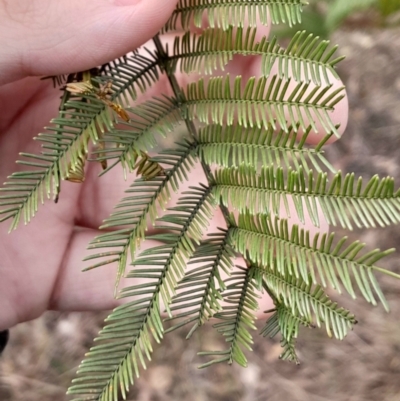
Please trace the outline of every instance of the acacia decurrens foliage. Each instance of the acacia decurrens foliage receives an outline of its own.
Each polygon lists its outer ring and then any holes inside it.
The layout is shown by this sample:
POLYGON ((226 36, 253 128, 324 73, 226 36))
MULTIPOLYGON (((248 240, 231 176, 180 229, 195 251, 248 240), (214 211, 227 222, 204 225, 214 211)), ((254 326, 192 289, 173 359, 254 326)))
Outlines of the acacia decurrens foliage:
POLYGON ((136 177, 122 199, 101 227, 105 231, 89 244, 88 269, 117 267, 115 295, 128 300, 110 314, 94 345, 86 355, 68 392, 74 395, 74 400, 116 401, 127 396, 129 389, 151 356, 153 342, 160 342, 165 333, 186 325, 190 326, 188 336, 211 318, 218 320, 213 326, 226 338, 226 350, 199 352, 207 358, 202 366, 221 362, 246 364, 245 350, 250 349, 259 294, 266 290, 275 305, 261 332, 263 336, 281 335, 282 358, 297 362, 295 343, 300 327, 324 327, 329 336, 343 339, 356 321, 354 315, 329 298, 326 288, 363 297, 374 306, 379 300, 387 310, 388 305, 375 277, 376 272, 396 275, 377 266, 379 260, 392 251, 367 250, 365 244, 322 232, 312 237, 304 225, 288 225, 289 213, 295 213, 301 224, 308 218, 316 228, 322 221, 347 228, 384 226, 400 222, 400 194, 390 177, 374 177, 367 182, 354 175, 337 172, 324 156, 324 144, 337 130, 329 115, 344 95, 343 88, 332 89, 332 81, 338 78, 334 68, 341 59, 329 42, 299 31, 285 49, 273 38, 255 39, 257 24, 280 23, 294 25, 300 21, 305 0, 181 0, 163 30, 154 37, 154 50, 136 51, 96 69, 53 79, 65 87, 58 116, 35 139, 43 145, 41 154, 23 154, 18 162, 28 168, 11 175, 0 193, 0 221, 11 220, 11 229, 15 229, 21 221, 28 223, 46 198, 58 199, 63 180, 83 182, 85 163, 96 161, 104 167, 101 175, 120 165, 126 178, 136 171, 136 177), (209 77, 217 69, 219 75, 234 56, 262 58, 259 76, 247 79, 226 75, 209 77), (208 184, 197 184, 182 192, 176 205, 169 205, 171 191, 179 192, 194 165, 202 165, 208 184), (140 102, 141 95, 163 75, 167 76, 174 94, 140 102), (181 136, 175 144, 151 157, 149 153, 161 138, 178 129, 181 136), (222 209, 227 223, 225 228, 203 237, 217 207, 222 209), (320 143, 312 148, 306 144, 306 137, 318 124, 322 129, 320 143), (148 237, 159 242, 158 246, 140 252, 140 243, 148 237), (162 44, 162 35, 176 32, 176 40, 169 48, 162 44), (176 76, 176 71, 192 75, 191 83, 181 86, 176 76), (132 279, 129 287, 118 289, 122 275, 132 279), (156 226, 156 235, 145 234, 149 221, 156 226), (164 331, 163 307, 170 322, 164 331), (237 266, 235 260, 241 254, 245 265, 237 266), (192 24, 198 27, 196 34, 188 30, 192 24), (168 211, 158 218, 159 207, 168 211))

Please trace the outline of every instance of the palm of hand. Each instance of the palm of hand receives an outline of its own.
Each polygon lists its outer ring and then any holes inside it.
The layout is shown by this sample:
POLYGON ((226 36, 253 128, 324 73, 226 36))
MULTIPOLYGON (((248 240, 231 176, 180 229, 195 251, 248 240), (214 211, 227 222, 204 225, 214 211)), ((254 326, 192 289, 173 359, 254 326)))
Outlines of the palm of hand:
MULTIPOLYGON (((165 22, 175 6, 177 0, 167 0, 160 8, 158 0, 151 0, 130 6, 123 0, 100 2, 96 0, 61 2, 38 0, 27 3, 22 0, 0 3, 0 36, 3 40, 0 55, 0 103, 2 113, 0 124, 0 180, 5 181, 6 177, 19 168, 15 164, 19 152, 36 152, 39 145, 31 140, 57 114, 60 92, 53 89, 50 82, 43 82, 36 78, 27 78, 16 81, 29 75, 44 75, 59 74, 87 69, 117 57, 137 47, 153 36, 165 22), (133 25, 136 29, 133 35, 127 35, 133 25), (80 49, 85 49, 83 56, 80 49)), ((112 307, 113 270, 109 269, 85 275, 80 275, 82 253, 89 239, 93 237, 93 227, 97 227, 105 214, 102 208, 111 201, 115 204, 122 192, 121 184, 114 184, 113 172, 101 182, 107 181, 107 191, 101 191, 106 186, 88 183, 81 186, 63 182, 63 192, 58 206, 49 202, 45 205, 46 211, 39 212, 31 224, 8 235, 4 224, 0 232, 1 274, 5 279, 0 281, 0 330, 37 316, 48 308, 71 309, 103 309, 112 307)), ((88 170, 88 176, 95 174, 96 166, 88 170)))

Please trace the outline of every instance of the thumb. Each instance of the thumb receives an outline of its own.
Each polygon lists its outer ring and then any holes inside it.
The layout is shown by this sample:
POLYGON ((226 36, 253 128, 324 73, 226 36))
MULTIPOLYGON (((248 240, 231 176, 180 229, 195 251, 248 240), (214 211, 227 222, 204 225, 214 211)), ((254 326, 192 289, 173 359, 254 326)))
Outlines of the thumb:
POLYGON ((0 35, 3 39, 0 51, 0 85, 30 75, 52 75, 63 74, 91 68, 121 56, 137 48, 157 33, 172 13, 178 0, 171 0, 64 0, 14 0, 10 2, 0 2, 0 35))

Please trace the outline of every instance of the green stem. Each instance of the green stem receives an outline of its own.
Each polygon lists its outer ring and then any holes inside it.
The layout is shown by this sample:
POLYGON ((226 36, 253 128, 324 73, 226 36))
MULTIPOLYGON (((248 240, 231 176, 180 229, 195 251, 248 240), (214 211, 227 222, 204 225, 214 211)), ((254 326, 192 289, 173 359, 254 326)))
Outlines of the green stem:
MULTIPOLYGON (((168 62, 170 58, 166 52, 162 44, 158 34, 153 37, 153 41, 156 47, 158 54, 158 56, 161 61, 175 96, 181 104, 186 102, 185 94, 180 87, 175 75, 171 73, 168 67, 168 62)), ((186 117, 185 116, 184 121, 188 131, 191 137, 197 145, 198 140, 198 136, 197 131, 195 125, 193 121, 186 117)), ((201 165, 210 186, 211 186, 210 182, 212 181, 212 175, 210 167, 205 163, 201 160, 201 165)), ((220 204, 220 207, 224 216, 228 229, 230 228, 229 219, 229 211, 224 205, 220 204)))

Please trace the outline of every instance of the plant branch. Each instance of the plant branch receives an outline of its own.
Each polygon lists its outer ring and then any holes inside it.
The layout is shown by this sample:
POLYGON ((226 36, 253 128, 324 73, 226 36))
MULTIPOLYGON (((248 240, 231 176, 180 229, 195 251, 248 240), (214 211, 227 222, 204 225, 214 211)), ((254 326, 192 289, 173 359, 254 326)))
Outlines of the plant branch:
MULTIPOLYGON (((170 58, 166 52, 160 40, 159 33, 152 38, 156 47, 159 58, 173 90, 175 96, 180 104, 184 103, 186 102, 186 98, 184 93, 181 89, 175 75, 171 72, 167 65, 170 58)), ((197 131, 194 122, 190 120, 186 115, 184 121, 191 137, 197 145, 198 139, 197 131)), ((202 161, 200 161, 203 170, 209 183, 212 179, 212 175, 210 167, 202 161)), ((220 204, 221 209, 228 229, 230 228, 229 217, 229 211, 224 205, 220 204)))

